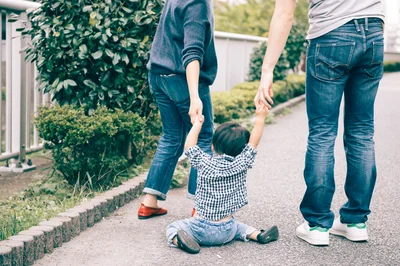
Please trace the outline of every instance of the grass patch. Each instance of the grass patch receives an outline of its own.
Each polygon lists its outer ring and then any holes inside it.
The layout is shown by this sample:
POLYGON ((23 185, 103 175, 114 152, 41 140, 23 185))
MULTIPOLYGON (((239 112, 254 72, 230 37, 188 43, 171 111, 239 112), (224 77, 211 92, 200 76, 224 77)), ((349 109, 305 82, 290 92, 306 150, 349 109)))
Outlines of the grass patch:
POLYGON ((38 224, 40 222, 55 216, 59 213, 76 205, 86 199, 93 197, 93 192, 89 191, 84 188, 80 189, 72 187, 58 174, 54 172, 51 176, 44 177, 43 181, 32 184, 23 192, 20 195, 12 197, 5 201, 0 201, 0 241, 38 224))
POLYGON ((0 201, 0 241, 36 225, 42 221, 56 216, 60 213, 81 203, 86 201, 103 192, 119 185, 123 182, 136 176, 144 172, 150 166, 147 160, 143 165, 132 168, 124 174, 118 176, 110 186, 96 190, 92 190, 88 184, 79 187, 79 185, 71 186, 58 172, 54 171, 47 176, 37 177, 43 181, 33 183, 26 189, 18 195, 10 198, 4 201, 0 201))
MULTIPOLYGON (((186 181, 188 180, 189 173, 189 169, 190 165, 183 162, 183 163, 178 164, 178 165, 175 170, 174 173, 171 184, 170 188, 172 189, 175 188, 180 188, 186 185, 186 181)), ((187 161, 187 159, 183 160, 186 161, 187 161)))

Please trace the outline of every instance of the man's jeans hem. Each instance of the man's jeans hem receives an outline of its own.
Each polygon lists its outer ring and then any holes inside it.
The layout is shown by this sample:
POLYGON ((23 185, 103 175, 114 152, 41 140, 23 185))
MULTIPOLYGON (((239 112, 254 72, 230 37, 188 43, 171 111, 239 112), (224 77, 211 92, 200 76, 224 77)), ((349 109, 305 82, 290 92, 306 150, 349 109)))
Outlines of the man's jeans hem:
POLYGON ((157 196, 158 201, 159 200, 164 201, 166 200, 166 196, 165 194, 158 191, 154 189, 150 188, 146 188, 148 187, 144 188, 143 193, 150 194, 156 196, 157 196))

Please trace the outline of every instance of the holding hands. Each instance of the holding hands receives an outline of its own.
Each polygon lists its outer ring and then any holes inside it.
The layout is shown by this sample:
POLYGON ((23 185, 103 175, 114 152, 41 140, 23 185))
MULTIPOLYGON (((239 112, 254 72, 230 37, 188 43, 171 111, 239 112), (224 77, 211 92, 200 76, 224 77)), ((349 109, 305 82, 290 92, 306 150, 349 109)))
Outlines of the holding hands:
POLYGON ((263 71, 261 75, 260 84, 259 88, 254 100, 255 105, 257 108, 257 105, 262 104, 269 109, 271 109, 271 104, 273 104, 273 99, 272 101, 273 93, 272 89, 273 79, 273 73, 271 72, 265 72, 263 71))
POLYGON ((263 104, 262 103, 258 103, 257 105, 256 103, 256 119, 262 119, 264 121, 267 116, 269 113, 269 109, 263 104))
POLYGON ((194 125, 196 117, 200 119, 201 121, 201 123, 203 123, 204 117, 202 114, 203 105, 201 99, 197 97, 193 98, 191 98, 190 102, 189 117, 190 115, 192 125, 194 125))
POLYGON ((192 125, 194 126, 192 127, 197 127, 201 128, 204 121, 204 116, 200 114, 199 114, 195 116, 194 117, 194 121, 192 125))

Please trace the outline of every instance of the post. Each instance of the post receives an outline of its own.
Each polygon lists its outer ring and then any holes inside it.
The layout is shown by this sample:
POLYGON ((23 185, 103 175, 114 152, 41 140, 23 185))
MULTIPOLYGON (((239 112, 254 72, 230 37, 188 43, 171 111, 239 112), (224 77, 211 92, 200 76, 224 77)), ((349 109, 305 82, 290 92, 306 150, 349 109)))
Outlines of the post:
POLYGON ((3 42, 2 33, 3 26, 2 23, 3 13, 0 9, 0 30, 1 28, 0 37, 0 87, 1 91, 0 108, 0 154, 2 154, 3 150, 2 146, 3 142, 3 136, 2 132, 3 126, 2 121, 3 123, 2 116, 2 104, 3 98, 2 100, 3 92, 3 85, 2 87, 3 82, 2 77, 3 53, 3 49, 2 40, 3 42))
MULTIPOLYGON (((12 64, 13 55, 12 42, 12 27, 11 23, 6 23, 6 153, 11 153, 12 151, 12 113, 12 82, 13 80, 12 75, 12 64)), ((6 20, 7 22, 9 17, 7 13, 6 20)))
MULTIPOLYGON (((38 107, 41 103, 41 92, 38 91, 37 86, 37 70, 35 66, 34 67, 34 117, 37 117, 38 115, 38 107)), ((34 126, 34 137, 33 139, 34 143, 34 147, 39 147, 39 134, 35 124, 34 126)))
MULTIPOLYGON (((28 84, 31 80, 28 81, 27 78, 32 78, 31 73, 27 73, 32 70, 27 64, 25 60, 26 52, 23 50, 26 48, 27 44, 26 38, 19 33, 20 41, 19 61, 20 75, 20 84, 19 89, 20 93, 19 102, 20 107, 19 128, 20 135, 19 142, 19 154, 18 161, 13 171, 16 172, 23 172, 31 170, 36 169, 36 166, 30 166, 25 163, 26 159, 26 148, 29 143, 28 139, 27 132, 29 128, 27 124, 27 116, 30 115, 30 110, 28 102, 27 95, 31 94, 27 92, 32 88, 28 84)), ((24 21, 28 21, 27 13, 21 13, 20 19, 24 21)), ((21 22, 19 27, 23 26, 21 22)))
MULTIPOLYGON (((26 159, 26 137, 25 139, 26 131, 26 114, 27 110, 26 103, 26 98, 27 84, 26 80, 27 76, 27 69, 25 61, 25 53, 23 50, 26 46, 26 41, 20 33, 20 48, 19 57, 20 79, 20 84, 19 88, 20 92, 20 122, 19 129, 20 127, 19 152, 20 152, 18 160, 19 163, 24 163, 26 159)), ((20 19, 27 21, 27 16, 25 12, 20 15, 20 19)), ((23 23, 18 23, 21 24, 23 23)))
MULTIPOLYGON (((7 100, 7 125, 11 123, 11 127, 7 127, 7 138, 12 136, 12 140, 7 139, 7 144, 11 142, 11 150, 9 146, 7 152, 18 154, 17 161, 10 164, 10 167, 2 167, 0 171, 4 171, 23 172, 35 169, 35 166, 29 166, 25 164, 26 156, 26 136, 27 106, 26 90, 28 89, 27 82, 27 67, 25 61, 25 52, 22 50, 25 49, 27 43, 25 38, 23 38, 21 33, 15 30, 23 26, 21 21, 18 21, 7 24, 12 24, 7 29, 8 38, 7 37, 9 53, 7 60, 7 81, 13 81, 7 84, 7 97, 11 96, 7 100), (12 73, 8 73, 10 69, 12 73)), ((27 20, 27 13, 21 13, 20 20, 28 21, 27 20)))

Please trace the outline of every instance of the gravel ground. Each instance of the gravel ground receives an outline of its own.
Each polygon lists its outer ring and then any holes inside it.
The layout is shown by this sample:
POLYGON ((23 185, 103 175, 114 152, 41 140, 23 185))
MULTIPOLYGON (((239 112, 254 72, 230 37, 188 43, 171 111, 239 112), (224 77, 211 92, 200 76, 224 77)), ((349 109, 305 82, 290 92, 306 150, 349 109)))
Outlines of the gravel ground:
MULTIPOLYGON (((198 265, 400 265, 400 215, 400 187, 398 183, 400 175, 400 114, 397 109, 400 96, 400 74, 386 74, 382 82, 376 105, 376 151, 378 171, 377 183, 371 207, 372 213, 368 222, 370 238, 369 243, 353 243, 342 238, 331 236, 329 247, 314 247, 295 237, 294 230, 303 220, 298 207, 305 189, 302 175, 307 135, 307 122, 304 103, 293 108, 290 114, 278 119, 276 123, 266 127, 254 168, 248 174, 249 205, 242 209, 236 216, 240 221, 262 228, 275 224, 279 227, 281 237, 277 242, 265 245, 260 245, 253 242, 236 242, 220 247, 203 248, 198 255, 189 255, 177 249, 168 247, 166 243, 165 228, 173 220, 189 217, 192 207, 192 202, 185 198, 186 188, 169 191, 167 202, 160 203, 170 211, 166 216, 143 221, 136 219, 140 200, 136 200, 120 209, 111 217, 98 224, 36 263, 35 265, 198 265)), ((346 167, 341 137, 338 137, 336 148, 336 193, 331 206, 337 216, 340 207, 346 200, 343 188, 346 167)))

